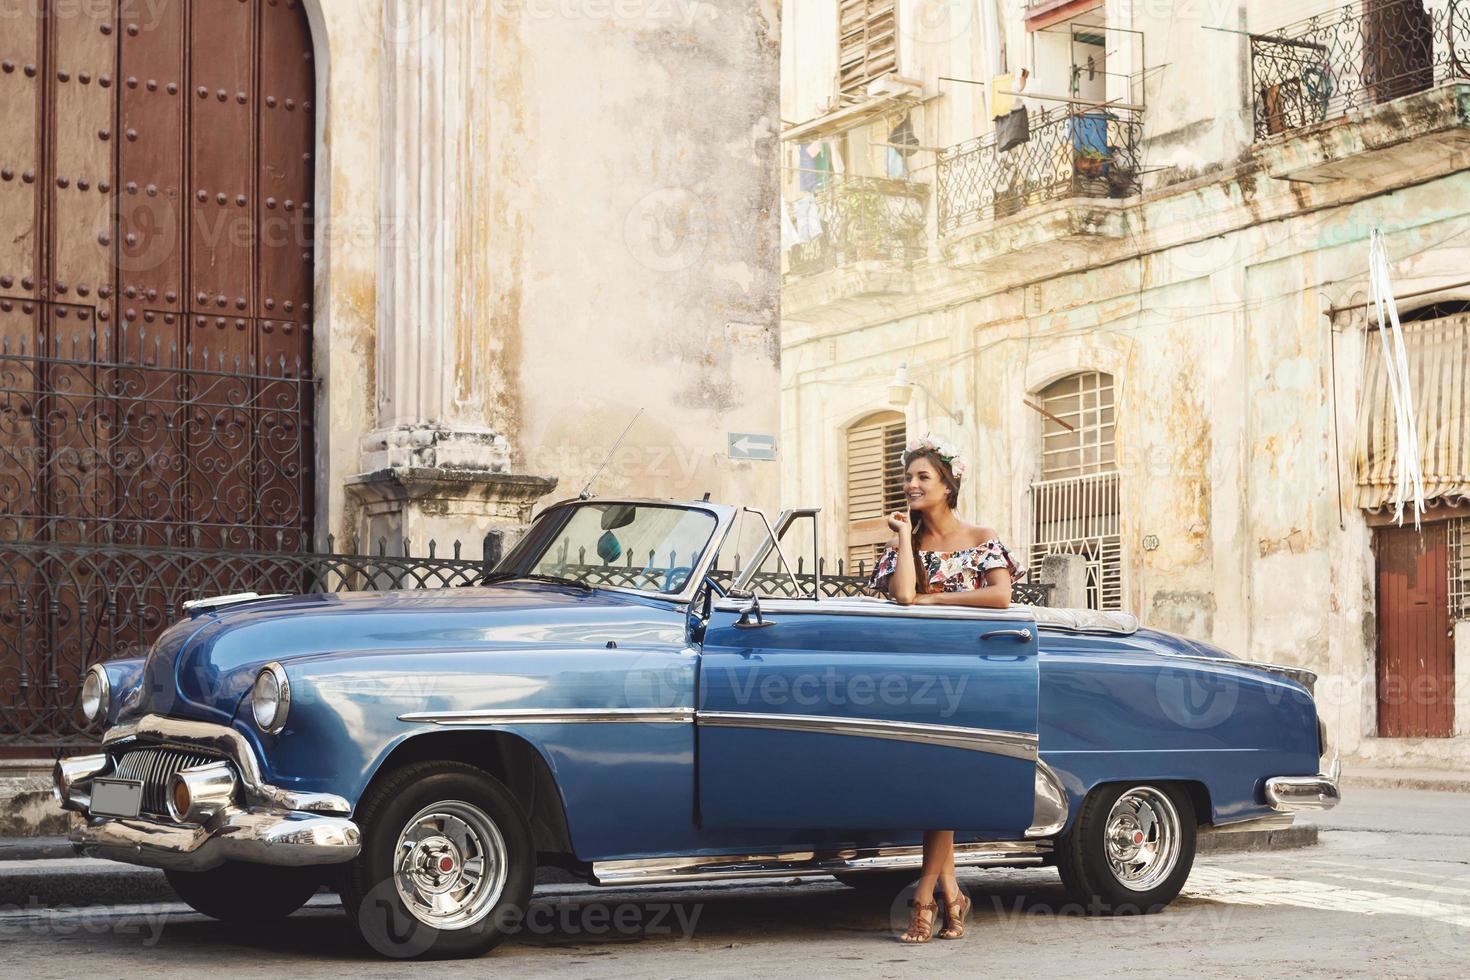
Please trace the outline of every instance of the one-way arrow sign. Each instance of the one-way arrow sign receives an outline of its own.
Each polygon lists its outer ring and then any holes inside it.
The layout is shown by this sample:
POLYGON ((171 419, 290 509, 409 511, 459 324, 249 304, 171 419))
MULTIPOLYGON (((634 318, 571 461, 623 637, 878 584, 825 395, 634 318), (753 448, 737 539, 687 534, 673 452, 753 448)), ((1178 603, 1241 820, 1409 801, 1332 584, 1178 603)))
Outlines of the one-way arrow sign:
POLYGON ((731 459, 744 460, 776 460, 776 445, 774 435, 766 434, 728 432, 728 454, 731 459))

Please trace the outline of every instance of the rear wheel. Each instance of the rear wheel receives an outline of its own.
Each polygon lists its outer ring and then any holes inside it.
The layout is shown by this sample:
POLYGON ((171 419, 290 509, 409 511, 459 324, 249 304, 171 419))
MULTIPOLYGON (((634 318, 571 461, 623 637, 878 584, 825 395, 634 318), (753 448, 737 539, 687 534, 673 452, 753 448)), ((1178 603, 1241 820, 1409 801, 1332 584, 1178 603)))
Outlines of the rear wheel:
POLYGON ((1092 914, 1133 914, 1158 912, 1178 895, 1189 875, 1195 854, 1196 819, 1189 795, 1171 784, 1117 784, 1097 788, 1087 797, 1071 830, 1058 842, 1057 865, 1071 897, 1092 914))
POLYGON ((216 868, 200 872, 166 870, 165 874, 171 887, 184 902, 202 914, 225 921, 267 921, 286 917, 304 905, 319 888, 324 874, 317 868, 290 868, 235 862, 228 862, 216 868))
POLYGON ((457 762, 428 762, 410 765, 389 775, 371 791, 357 811, 362 833, 362 850, 343 874, 342 897, 346 913, 364 940, 381 954, 398 958, 449 958, 474 956, 488 951, 518 928, 534 883, 535 853, 528 821, 513 795, 501 782, 482 770, 457 762))

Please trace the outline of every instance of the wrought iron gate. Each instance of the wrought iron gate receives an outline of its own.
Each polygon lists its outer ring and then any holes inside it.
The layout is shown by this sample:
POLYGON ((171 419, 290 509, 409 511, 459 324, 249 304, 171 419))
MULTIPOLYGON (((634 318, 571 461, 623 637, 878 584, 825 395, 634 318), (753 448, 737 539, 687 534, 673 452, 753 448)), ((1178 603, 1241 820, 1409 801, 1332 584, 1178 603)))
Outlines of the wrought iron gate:
MULTIPOLYGON (((0 0, 0 349, 0 743, 49 744, 78 737, 73 694, 88 661, 149 641, 176 611, 178 597, 240 584, 204 568, 200 556, 216 551, 225 570, 230 555, 301 554, 312 547, 314 383, 311 379, 312 221, 315 74, 309 28, 299 0, 100 0, 0 0)), ((285 560, 251 574, 260 587, 299 592, 300 568, 285 560)))

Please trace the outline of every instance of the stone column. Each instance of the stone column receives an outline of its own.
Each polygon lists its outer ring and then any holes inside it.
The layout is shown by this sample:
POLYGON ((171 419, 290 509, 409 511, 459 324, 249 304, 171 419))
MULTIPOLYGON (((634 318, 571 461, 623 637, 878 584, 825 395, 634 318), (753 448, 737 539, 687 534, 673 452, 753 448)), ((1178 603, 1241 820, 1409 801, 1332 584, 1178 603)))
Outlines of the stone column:
POLYGON ((512 473, 512 446, 490 423, 492 404, 502 387, 506 365, 491 365, 490 317, 484 298, 492 294, 487 227, 492 218, 492 183, 484 163, 491 151, 489 122, 493 93, 490 13, 481 5, 445 0, 385 0, 382 29, 382 143, 380 155, 380 237, 376 359, 376 427, 362 442, 362 471, 347 481, 349 495, 359 507, 359 532, 365 544, 385 537, 391 550, 407 536, 421 555, 434 537, 445 556, 454 538, 463 541, 463 556, 477 559, 486 529, 503 528, 513 537, 528 520, 533 501, 554 488, 556 479, 512 473))

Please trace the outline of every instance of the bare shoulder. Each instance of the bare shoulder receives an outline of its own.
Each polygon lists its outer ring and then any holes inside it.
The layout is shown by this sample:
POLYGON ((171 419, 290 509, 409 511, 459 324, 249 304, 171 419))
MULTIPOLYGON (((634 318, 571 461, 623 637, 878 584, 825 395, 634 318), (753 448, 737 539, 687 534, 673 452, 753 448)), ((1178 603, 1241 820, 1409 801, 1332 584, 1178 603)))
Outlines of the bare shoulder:
POLYGON ((999 538, 998 532, 992 527, 977 525, 969 525, 968 528, 973 546, 978 546, 999 538))

